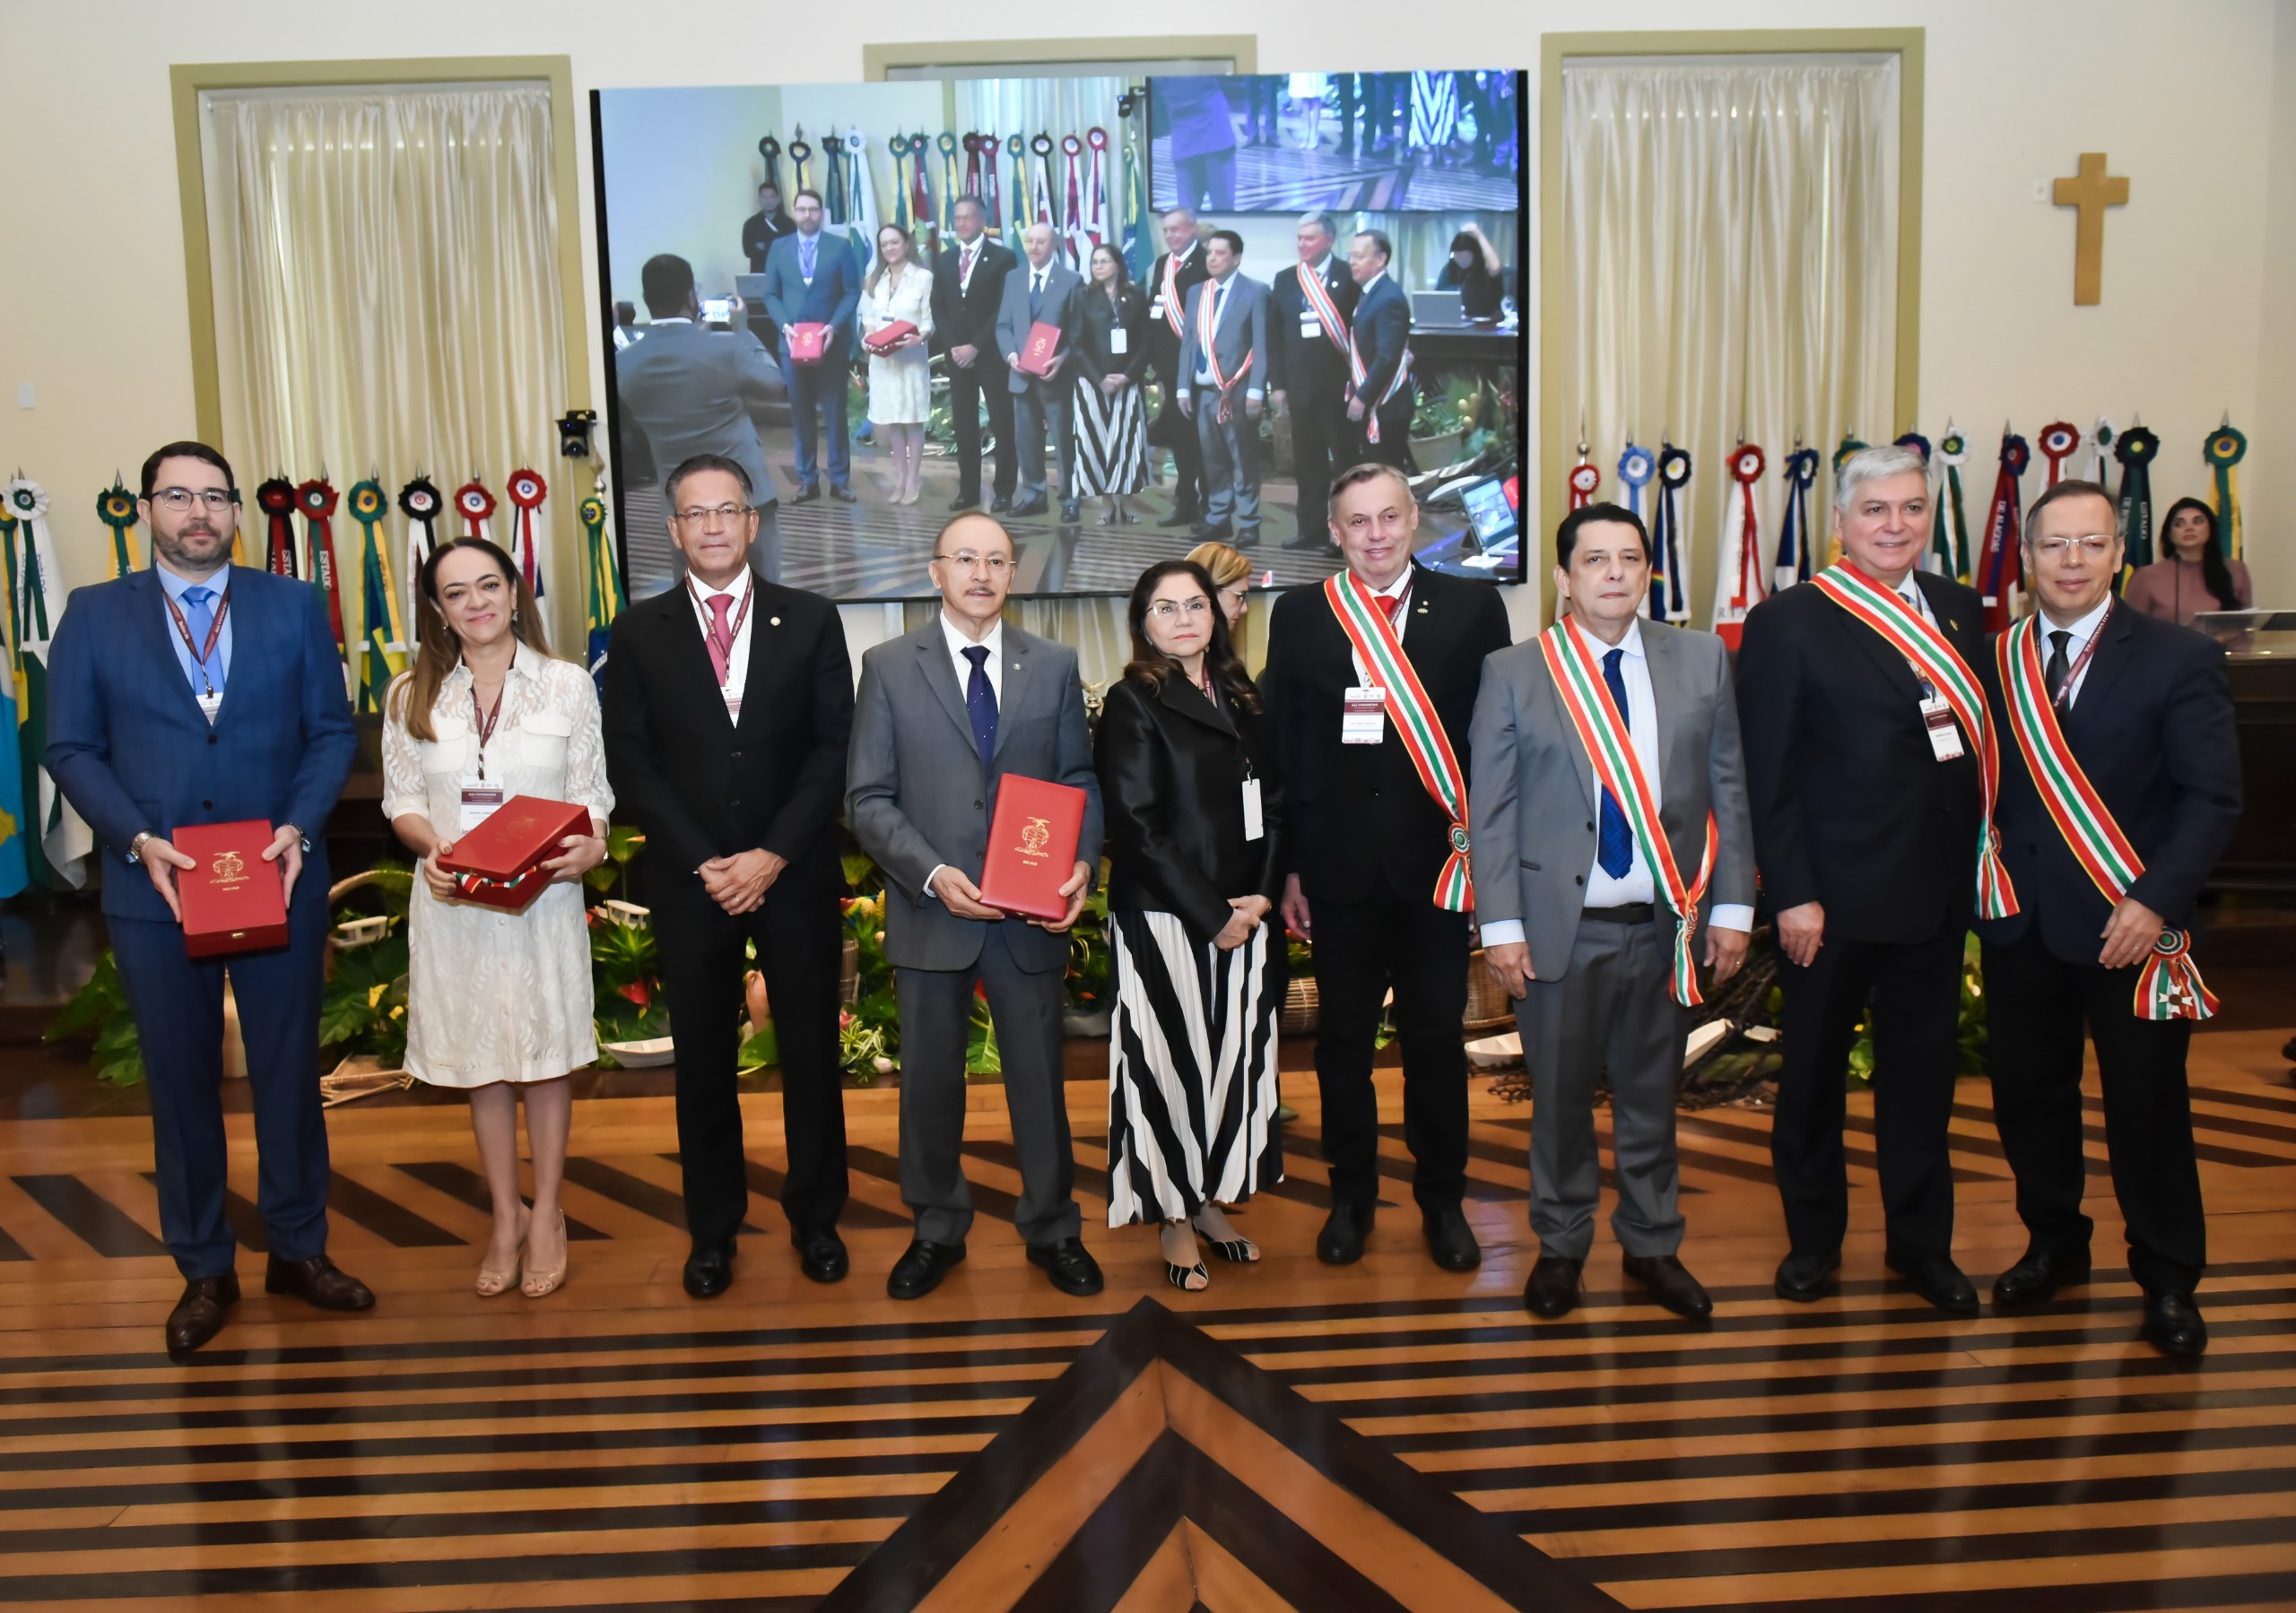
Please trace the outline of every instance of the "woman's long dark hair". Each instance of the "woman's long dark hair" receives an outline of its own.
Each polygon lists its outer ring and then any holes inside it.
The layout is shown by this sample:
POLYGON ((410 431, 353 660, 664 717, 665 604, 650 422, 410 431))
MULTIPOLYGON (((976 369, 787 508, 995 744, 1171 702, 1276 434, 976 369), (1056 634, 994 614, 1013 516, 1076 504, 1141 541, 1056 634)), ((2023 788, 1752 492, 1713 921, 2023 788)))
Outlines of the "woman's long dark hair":
POLYGON ((1157 563, 1142 573, 1132 592, 1126 611, 1134 655, 1124 673, 1152 689, 1170 679, 1186 676, 1178 662, 1159 649, 1146 633, 1145 621, 1156 589, 1168 578, 1183 575, 1197 584, 1206 601, 1213 631, 1205 658, 1214 685, 1243 709, 1257 713, 1262 707, 1257 689, 1233 648, 1213 584, 1203 566, 1181 559, 1157 563))
POLYGON ((512 630, 518 641, 545 658, 552 655, 537 603, 511 556, 491 541, 464 536, 441 544, 431 552, 422 568, 416 603, 418 641, 413 669, 390 689, 390 714, 415 740, 435 741, 430 715, 442 683, 462 660, 462 642, 445 618, 438 600, 437 573, 444 557, 457 551, 478 551, 488 557, 510 585, 513 603, 512 630))
POLYGON ((2220 608, 2227 611, 2242 609, 2222 550, 2218 517, 2213 508, 2197 498, 2185 497, 2173 503, 2161 518, 2157 551, 2163 559, 2181 559, 2169 535, 2178 513, 2190 508, 2202 514, 2207 527, 2207 537, 2200 559, 2205 589, 2219 602, 2220 608))

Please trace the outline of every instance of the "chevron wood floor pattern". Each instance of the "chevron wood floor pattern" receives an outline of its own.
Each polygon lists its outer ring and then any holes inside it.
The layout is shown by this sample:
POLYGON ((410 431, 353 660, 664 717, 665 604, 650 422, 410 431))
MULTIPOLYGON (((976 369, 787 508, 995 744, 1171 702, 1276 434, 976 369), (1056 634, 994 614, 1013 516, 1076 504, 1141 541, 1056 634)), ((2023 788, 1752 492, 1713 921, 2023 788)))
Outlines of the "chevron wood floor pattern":
MULTIPOLYGON (((773 1192, 784 1158, 773 1096, 749 1098, 753 1236, 725 1299, 700 1305, 682 1295, 674 1132, 666 1099, 596 1099, 578 1106, 568 1207, 578 1225, 569 1287, 543 1303, 470 1294, 485 1227, 464 1117, 456 1107, 352 1108, 334 1114, 334 1253, 381 1294, 376 1313, 334 1318, 250 1291, 217 1344, 179 1366, 156 1347, 178 1283, 159 1244, 148 1131, 139 1119, 0 1124, 0 1600, 13 1609, 387 1609, 572 1608, 1163 1609, 1763 1607, 2085 1610, 2296 1606, 2296 1100, 2277 1051, 2286 1033, 2222 1031, 2196 1039, 2196 1108, 2211 1218, 2210 1356, 2196 1366, 2167 1363, 2141 1344, 2098 1133, 2091 1140, 2097 1280, 2036 1315, 1945 1321, 1882 1272, 1866 1101, 1852 1098, 1855 1217, 1840 1295, 1806 1310, 1769 1294, 1781 1241, 1761 1111, 1713 1110, 1683 1118, 1690 1263, 1717 1292, 1717 1318, 1694 1330, 1626 1293, 1605 1233, 1588 1268, 1589 1304, 1553 1324, 1523 1313, 1526 1111, 1477 1094, 1470 1212, 1489 1255, 1472 1279, 1438 1272, 1421 1253, 1398 1127, 1386 1143, 1389 1207, 1360 1267, 1325 1270, 1310 1249, 1326 1197, 1310 1080, 1296 1074, 1291 1177, 1239 1218, 1269 1258, 1190 1296, 1167 1287, 1152 1236, 1105 1230, 1104 1097, 1088 1082, 1069 1087, 1090 1242, 1110 1277, 1104 1296, 1067 1301, 1025 1263, 1008 1219, 1018 1184, 997 1091, 976 1088, 967 1164, 982 1208, 967 1264, 925 1303, 888 1302, 881 1280, 904 1241, 891 1092, 852 1093, 854 1278, 820 1289, 796 1273, 773 1192)), ((1983 1082, 1966 1082, 1954 1121, 1961 1262, 1982 1286, 2022 1249, 1983 1082)), ((257 1271, 253 1146, 234 1117, 234 1218, 257 1271)))

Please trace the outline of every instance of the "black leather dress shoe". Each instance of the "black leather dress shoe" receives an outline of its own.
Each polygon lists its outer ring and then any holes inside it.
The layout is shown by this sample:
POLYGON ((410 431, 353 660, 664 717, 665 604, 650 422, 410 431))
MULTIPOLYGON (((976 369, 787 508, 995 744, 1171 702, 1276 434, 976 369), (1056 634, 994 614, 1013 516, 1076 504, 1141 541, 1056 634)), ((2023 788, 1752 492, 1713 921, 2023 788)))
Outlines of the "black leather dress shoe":
POLYGON ((831 484, 829 490, 829 496, 835 501, 848 504, 856 503, 858 496, 846 484, 831 484))
POLYGON ((183 1295, 170 1313, 165 1325, 166 1348, 172 1356, 192 1352, 213 1338, 222 1328, 230 1309, 240 1298, 240 1288, 235 1273, 228 1272, 215 1277, 188 1279, 183 1295))
POLYGON ((1261 542, 1261 532, 1257 529, 1239 531, 1232 542, 1232 546, 1240 551, 1253 549, 1258 547, 1261 542))
POLYGON ((1779 1297, 1800 1304, 1814 1303, 1831 1290, 1840 1262, 1838 1250, 1821 1253, 1790 1252, 1779 1267, 1773 1287, 1779 1297))
POLYGON ((887 1281, 887 1294, 894 1299, 910 1300, 923 1297, 935 1288, 949 1270, 964 1261, 966 1253, 963 1244, 947 1245, 915 1238, 892 1269, 887 1281))
POLYGON ((1195 509, 1181 506, 1158 520, 1156 525, 1164 528, 1194 527, 1200 517, 1195 509))
POLYGON ((1054 1287, 1072 1296, 1087 1296, 1101 1293, 1105 1282, 1101 1271, 1079 1238, 1065 1238, 1046 1245, 1030 1245, 1026 1253, 1029 1261, 1045 1270, 1054 1287))
POLYGON ((683 1268, 683 1281, 685 1290, 691 1297, 704 1299, 715 1297, 726 1290, 731 1281, 731 1268, 735 1257, 735 1245, 730 1241, 724 1244, 699 1244, 694 1246, 683 1268))
POLYGON ((977 494, 969 496, 961 495, 951 501, 947 507, 950 513, 960 513, 978 507, 980 502, 977 494))
POLYGON ((1543 1253, 1535 1262, 1522 1295, 1526 1307, 1535 1314, 1546 1319, 1556 1319, 1574 1309, 1579 1301, 1579 1275, 1583 1262, 1543 1253))
POLYGON ((2087 1250, 2051 1252, 2035 1247, 1997 1278, 1991 1291, 1996 1308, 2013 1308, 2039 1305, 2051 1299, 2061 1287, 2087 1282, 2091 1274, 2091 1262, 2087 1250))
POLYGON ((2206 1349, 2206 1329, 2191 1296, 2149 1290, 2144 1297, 2143 1336, 2166 1356, 2181 1359, 2199 1358, 2206 1349))
POLYGON ((1215 525, 1199 525, 1191 529, 1189 536, 1196 542, 1230 542, 1234 536, 1233 527, 1226 522, 1215 525))
POLYGON ((1013 504, 1007 513, 1016 517, 1023 517, 1045 515, 1050 507, 1045 495, 1038 495, 1013 504))
POLYGON ((1920 1260, 1903 1260, 1885 1255, 1885 1264, 1902 1277, 1935 1308, 1947 1314, 1960 1316, 1975 1315, 1979 1306, 1974 1286, 1949 1256, 1920 1260))
POLYGON ((1010 494, 998 494, 994 497, 989 506, 990 513, 1000 514, 1009 513, 1013 507, 1013 499, 1010 494))
POLYGON ((265 1290, 273 1295, 292 1294, 320 1309, 343 1312, 362 1311, 373 1307, 376 1297, 364 1283, 340 1270, 323 1253, 300 1262, 288 1262, 274 1254, 267 1260, 265 1290))
POLYGON ((818 482, 806 485, 793 495, 792 503, 804 504, 818 500, 822 495, 822 489, 818 482))
POLYGON ((1622 1262, 1626 1275, 1643 1286, 1658 1305, 1690 1320, 1705 1320, 1712 1314, 1712 1301, 1705 1289, 1674 1254, 1640 1257, 1627 1254, 1622 1262))
POLYGON ((1440 1269, 1456 1272, 1473 1270, 1481 1265, 1482 1251, 1460 1208, 1454 1206, 1425 1215, 1423 1221, 1424 1235, 1431 1258, 1440 1269))
POLYGON ((848 1251, 833 1226, 800 1236, 793 1234, 793 1243, 799 1251, 802 1270, 807 1278, 818 1283, 832 1283, 841 1280, 849 1273, 848 1251))
POLYGON ((1335 1204, 1318 1236, 1316 1247, 1318 1259, 1326 1264, 1340 1265, 1351 1264, 1360 1260, 1364 1251, 1365 1241, 1374 1223, 1375 1211, 1372 1207, 1335 1204))
POLYGON ((1066 499, 1062 502, 1060 516, 1061 522, 1065 525, 1078 525, 1081 520, 1081 512, 1078 500, 1073 499, 1066 499))

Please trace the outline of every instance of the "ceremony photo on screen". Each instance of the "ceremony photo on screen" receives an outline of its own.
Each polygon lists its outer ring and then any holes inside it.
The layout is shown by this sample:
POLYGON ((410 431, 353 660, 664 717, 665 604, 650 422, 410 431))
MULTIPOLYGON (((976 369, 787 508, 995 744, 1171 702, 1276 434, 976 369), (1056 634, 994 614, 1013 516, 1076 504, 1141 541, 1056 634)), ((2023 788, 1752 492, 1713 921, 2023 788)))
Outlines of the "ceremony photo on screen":
MULTIPOLYGON (((1422 503, 1421 558, 1466 576, 1519 581, 1520 346, 1517 274, 1525 232, 1510 178, 1501 205, 1440 210, 1151 210, 1147 85, 1115 77, 595 91, 601 299, 609 314, 607 456, 634 598, 662 592, 681 577, 663 481, 686 457, 716 453, 744 467, 761 520, 752 562, 764 576, 846 601, 924 599, 937 530, 960 507, 990 511, 1014 538, 1019 594, 1122 594, 1145 566, 1216 539, 1245 550, 1263 588, 1319 582, 1341 565, 1328 535, 1326 488, 1335 472, 1370 458, 1404 467, 1422 503), (1215 264, 1242 295, 1198 306, 1215 264), (1181 350, 1192 313, 1210 313, 1214 340, 1181 350), (1372 286, 1373 318, 1354 322, 1361 285, 1372 286), (1319 283, 1302 293, 1303 256, 1319 283)), ((1457 174, 1466 177, 1478 126, 1465 115, 1457 174)))
POLYGON ((1250 212, 1350 208, 1392 212, 1516 208, 1522 165, 1521 74, 1500 70, 1364 74, 1318 73, 1213 76, 1155 76, 1149 80, 1153 206, 1250 212))

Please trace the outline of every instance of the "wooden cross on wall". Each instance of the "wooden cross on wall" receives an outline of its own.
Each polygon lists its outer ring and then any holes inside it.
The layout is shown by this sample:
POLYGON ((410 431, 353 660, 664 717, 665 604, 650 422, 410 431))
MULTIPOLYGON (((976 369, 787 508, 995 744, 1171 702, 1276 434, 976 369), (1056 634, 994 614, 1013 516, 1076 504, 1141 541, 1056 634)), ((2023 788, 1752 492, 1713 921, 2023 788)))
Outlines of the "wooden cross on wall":
POLYGON ((2076 306, 2096 305, 2101 301, 2101 265, 2105 207, 2126 204, 2129 197, 2128 178, 2108 176, 2105 153, 2083 153, 2079 157, 2076 176, 2055 179, 2053 197, 2056 205, 2077 208, 2074 301, 2076 306))

